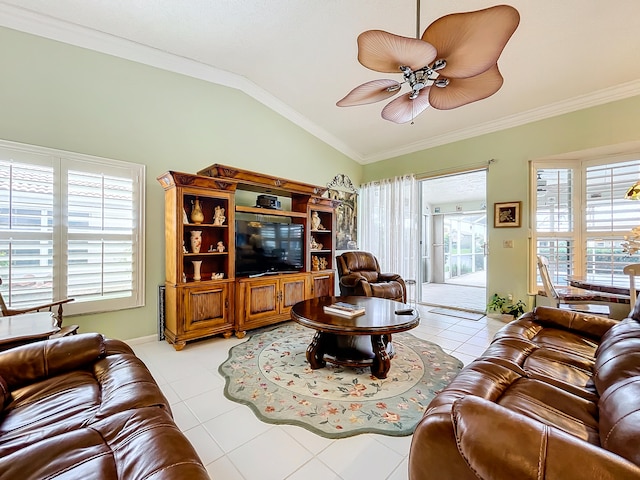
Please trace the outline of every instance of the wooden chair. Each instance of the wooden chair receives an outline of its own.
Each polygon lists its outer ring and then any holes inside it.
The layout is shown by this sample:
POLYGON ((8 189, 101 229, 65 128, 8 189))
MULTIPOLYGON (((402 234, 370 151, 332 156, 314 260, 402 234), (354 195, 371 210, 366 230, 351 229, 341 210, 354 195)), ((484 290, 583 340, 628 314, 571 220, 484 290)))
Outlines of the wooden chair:
POLYGON ((555 302, 556 308, 566 309, 577 312, 609 317, 610 313, 609 306, 601 303, 590 303, 597 292, 592 292, 571 287, 567 287, 565 291, 560 290, 554 286, 549 271, 549 263, 547 258, 539 255, 537 261, 539 270, 546 296, 550 299, 555 302))
POLYGON ((630 287, 630 305, 631 309, 633 309, 637 299, 637 291, 635 285, 635 277, 640 275, 640 264, 628 264, 623 269, 623 274, 629 275, 630 287))
MULTIPOLYGON (((48 311, 52 313, 60 330, 49 338, 55 338, 70 335, 76 335, 79 326, 77 325, 62 326, 63 320, 63 305, 75 300, 73 298, 69 298, 52 302, 46 304, 18 309, 9 309, 6 305, 1 293, 0 291, 0 310, 3 316, 11 316, 34 312, 48 311)), ((0 277, 0 285, 2 285, 2 280, 0 277)))

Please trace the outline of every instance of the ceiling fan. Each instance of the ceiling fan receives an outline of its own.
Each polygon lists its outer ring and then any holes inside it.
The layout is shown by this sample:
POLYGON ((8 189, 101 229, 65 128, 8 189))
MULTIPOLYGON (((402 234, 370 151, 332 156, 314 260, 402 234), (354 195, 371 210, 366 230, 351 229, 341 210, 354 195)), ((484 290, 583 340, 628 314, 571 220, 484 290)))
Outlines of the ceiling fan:
POLYGON ((518 25, 520 17, 516 9, 507 5, 499 5, 476 11, 450 14, 435 20, 419 38, 420 0, 417 0, 417 27, 416 38, 403 37, 380 30, 368 30, 358 36, 358 61, 364 66, 375 71, 389 73, 402 73, 403 82, 390 79, 373 80, 356 87, 335 105, 343 107, 369 104, 387 99, 397 94, 405 83, 409 85, 411 91, 393 100, 384 107, 381 113, 382 118, 400 124, 411 121, 430 106, 440 110, 453 109, 491 96, 501 88, 503 81, 496 62, 518 25))

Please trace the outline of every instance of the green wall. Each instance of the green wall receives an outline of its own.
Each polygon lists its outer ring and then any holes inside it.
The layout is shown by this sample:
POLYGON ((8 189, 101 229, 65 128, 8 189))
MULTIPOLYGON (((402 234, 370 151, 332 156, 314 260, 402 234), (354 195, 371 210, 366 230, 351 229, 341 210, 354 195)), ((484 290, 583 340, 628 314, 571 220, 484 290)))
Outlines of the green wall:
POLYGON ((240 91, 106 55, 0 27, 0 59, 3 68, 0 77, 0 139, 140 163, 147 165, 146 258, 146 307, 74 318, 83 331, 99 331, 116 338, 128 339, 156 333, 156 308, 157 286, 164 281, 163 192, 155 178, 168 169, 194 172, 213 163, 222 163, 315 184, 325 184, 340 172, 348 175, 355 184, 410 173, 429 173, 496 160, 489 169, 487 205, 491 213, 494 201, 523 201, 523 227, 518 229, 489 229, 490 254, 489 259, 488 292, 512 293, 518 298, 526 298, 528 261, 528 160, 640 140, 640 96, 371 164, 363 167, 244 93, 240 91), (514 248, 505 250, 501 244, 507 239, 513 240, 514 248))
POLYGON ((144 164, 147 168, 146 203, 146 307, 123 311, 75 317, 72 322, 79 324, 82 332, 98 331, 112 337, 126 339, 155 334, 157 330, 157 286, 164 282, 164 196, 156 177, 168 170, 195 172, 213 163, 226 164, 323 186, 339 173, 347 174, 357 186, 360 182, 363 167, 244 93, 240 91, 114 57, 0 27, 0 106, 0 139, 144 164))
MULTIPOLYGON (((364 167, 363 182, 396 176, 408 173, 425 174, 467 166, 477 167, 481 163, 495 159, 488 169, 487 182, 487 199, 489 230, 488 282, 487 289, 488 297, 495 292, 503 294, 512 293, 515 297, 527 301, 528 287, 529 164, 530 160, 576 153, 574 158, 587 150, 640 141, 640 96, 625 99, 544 120, 382 161, 364 167), (493 228, 493 203, 523 201, 522 228, 493 228), (513 240, 513 248, 502 248, 503 240, 513 240)), ((611 153, 637 147, 622 145, 618 148, 612 146, 611 153)), ((437 112, 424 113, 436 116, 437 112)))

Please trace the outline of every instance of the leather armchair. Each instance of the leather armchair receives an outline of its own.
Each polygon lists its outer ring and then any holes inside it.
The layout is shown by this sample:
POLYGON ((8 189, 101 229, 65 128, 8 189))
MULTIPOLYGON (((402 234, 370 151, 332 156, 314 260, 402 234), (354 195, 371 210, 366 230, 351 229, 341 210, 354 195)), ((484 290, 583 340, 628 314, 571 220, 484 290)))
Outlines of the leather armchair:
POLYGON ((358 252, 346 252, 336 257, 340 292, 342 296, 364 296, 385 298, 406 303, 406 285, 400 275, 393 273, 381 273, 378 261, 372 253, 356 251, 358 252))

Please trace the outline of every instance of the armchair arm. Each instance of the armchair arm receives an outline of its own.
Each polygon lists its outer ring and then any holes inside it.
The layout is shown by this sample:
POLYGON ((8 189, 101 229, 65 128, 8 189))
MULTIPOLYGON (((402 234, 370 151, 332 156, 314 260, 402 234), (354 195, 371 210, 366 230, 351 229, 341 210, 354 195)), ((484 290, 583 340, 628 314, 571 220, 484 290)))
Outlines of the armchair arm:
POLYGON ((594 338, 601 338, 611 327, 619 322, 613 319, 555 308, 554 307, 537 307, 529 314, 525 314, 522 318, 529 318, 536 323, 556 326, 565 329, 579 332, 594 338))
POLYGON ((578 480, 588 480, 640 479, 640 468, 624 458, 568 434, 562 431, 482 398, 473 396, 465 396, 453 404, 452 417, 458 449, 465 461, 480 479, 503 480, 519 479, 578 480))
POLYGON ((380 273, 378 277, 380 281, 388 282, 391 281, 397 281, 400 283, 404 285, 404 282, 401 276, 397 274, 393 273, 380 273))
POLYGON ((13 348, 0 353, 0 377, 6 381, 10 390, 23 385, 45 378, 51 377, 64 372, 80 368, 104 356, 106 351, 105 340, 102 335, 95 333, 87 333, 45 341, 36 342, 13 348))
POLYGON ((11 316, 23 314, 31 312, 38 312, 44 310, 54 312, 58 328, 62 326, 63 305, 75 300, 73 298, 69 298, 45 304, 21 309, 7 309, 3 301, 1 304, 2 308, 2 314, 5 316, 11 316), (57 305, 58 309, 54 309, 57 305))
POLYGON ((353 288, 355 287, 362 281, 366 282, 366 278, 359 273, 353 273, 351 274, 344 275, 339 279, 340 284, 346 287, 353 288))
POLYGON ((12 309, 6 308, 2 315, 9 316, 16 315, 26 313, 39 311, 44 310, 49 310, 53 311, 53 307, 62 305, 70 302, 75 300, 73 298, 69 298, 37 306, 29 307, 21 309, 12 309))

